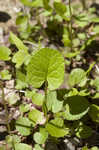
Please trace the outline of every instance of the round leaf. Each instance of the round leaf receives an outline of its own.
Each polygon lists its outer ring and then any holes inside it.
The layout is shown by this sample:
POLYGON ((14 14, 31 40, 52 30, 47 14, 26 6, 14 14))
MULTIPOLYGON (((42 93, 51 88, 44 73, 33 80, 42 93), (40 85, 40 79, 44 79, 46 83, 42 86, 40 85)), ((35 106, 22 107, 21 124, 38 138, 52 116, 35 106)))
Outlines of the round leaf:
POLYGON ((20 117, 16 122, 16 129, 22 134, 20 135, 26 136, 30 135, 31 131, 31 128, 33 124, 32 123, 28 118, 24 117, 20 117))
POLYGON ((71 96, 73 97, 69 97, 66 101, 66 112, 65 110, 64 115, 65 119, 70 120, 77 120, 81 118, 88 112, 89 108, 89 104, 86 98, 79 96, 71 96))
POLYGON ((26 144, 22 143, 18 143, 16 144, 15 145, 15 150, 32 150, 32 147, 26 144))
POLYGON ((44 144, 48 136, 48 133, 47 132, 43 133, 37 132, 34 134, 34 141, 39 144, 44 144))
POLYGON ((69 79, 69 83, 72 87, 73 86, 77 84, 80 84, 81 82, 86 81, 86 74, 84 70, 79 68, 76 68, 75 70, 74 68, 70 74, 69 79))
POLYGON ((29 112, 29 119, 31 120, 36 124, 43 124, 41 123, 45 120, 44 119, 43 113, 36 109, 33 109, 33 110, 29 112))
POLYGON ((60 53, 56 50, 51 49, 47 48, 43 48, 35 52, 27 68, 27 75, 28 83, 33 85, 36 88, 42 87, 40 86, 46 81, 48 81, 48 88, 51 90, 53 90, 59 87, 63 81, 64 77, 64 59, 60 53))
POLYGON ((11 50, 9 48, 2 46, 0 46, 0 60, 6 61, 10 59, 9 55, 11 54, 11 50))

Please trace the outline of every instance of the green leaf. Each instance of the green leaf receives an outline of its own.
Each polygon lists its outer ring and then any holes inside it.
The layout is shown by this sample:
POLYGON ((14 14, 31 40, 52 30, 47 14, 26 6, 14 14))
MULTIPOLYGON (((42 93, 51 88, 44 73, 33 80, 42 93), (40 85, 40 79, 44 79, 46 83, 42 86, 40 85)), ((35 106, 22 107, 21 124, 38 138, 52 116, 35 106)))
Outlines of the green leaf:
POLYGON ((27 48, 23 43, 16 35, 11 32, 10 33, 10 37, 11 43, 16 45, 16 46, 19 50, 23 50, 27 51, 28 50, 28 46, 27 48))
POLYGON ((92 18, 91 21, 95 23, 99 23, 99 17, 95 17, 97 18, 92 18))
POLYGON ((18 68, 24 63, 26 66, 29 62, 31 57, 28 53, 27 50, 19 50, 19 51, 15 53, 12 59, 12 62, 15 63, 16 63, 16 68, 18 68))
POLYGON ((91 85, 97 88, 96 89, 98 92, 99 90, 99 77, 95 78, 97 79, 91 81, 91 85))
POLYGON ((99 93, 97 93, 91 98, 96 99, 98 99, 99 97, 99 93))
POLYGON ((52 124, 59 126, 57 127, 63 127, 64 123, 63 119, 58 117, 54 117, 56 118, 50 121, 52 124))
POLYGON ((86 34, 84 33, 78 33, 77 35, 79 39, 84 40, 86 39, 86 34))
POLYGON ((19 90, 22 89, 29 87, 28 86, 28 84, 26 82, 26 75, 20 71, 18 70, 16 70, 16 84, 15 88, 19 90))
POLYGON ((57 95, 55 91, 52 91, 48 93, 47 98, 47 102, 46 103, 48 110, 52 110, 53 113, 56 113, 60 111, 61 110, 62 110, 63 105, 63 101, 59 101, 57 98, 57 95))
POLYGON ((22 114, 29 111, 30 109, 30 105, 28 104, 21 104, 19 107, 19 109, 22 114))
POLYGON ((16 144, 16 143, 20 143, 21 141, 20 137, 16 135, 10 135, 6 136, 6 141, 8 145, 8 146, 10 149, 14 147, 12 146, 16 144))
POLYGON ((26 144, 22 143, 18 143, 16 144, 15 145, 15 150, 32 150, 32 147, 26 144))
POLYGON ((20 135, 27 136, 31 134, 31 129, 33 128, 33 124, 28 118, 24 117, 19 117, 16 121, 16 127, 17 131, 18 131, 22 134, 20 135))
POLYGON ((65 94, 64 97, 65 98, 78 95, 79 93, 77 89, 75 88, 73 88, 65 94))
POLYGON ((28 53, 28 47, 26 47, 23 43, 16 35, 11 32, 10 35, 10 37, 11 43, 17 45, 15 46, 19 49, 18 53, 17 51, 13 57, 12 62, 16 63, 16 68, 19 68, 23 63, 27 65, 30 60, 31 57, 28 53))
POLYGON ((12 105, 16 104, 17 101, 21 99, 20 98, 19 95, 14 92, 13 92, 9 94, 5 100, 10 104, 8 105, 12 105))
POLYGON ((37 88, 41 87, 42 84, 46 81, 48 81, 48 89, 53 90, 57 88, 62 84, 64 77, 64 59, 60 53, 56 50, 51 49, 47 48, 43 48, 35 52, 27 68, 27 79, 29 84, 33 85, 33 87, 37 88))
POLYGON ((80 96, 86 96, 90 95, 90 91, 89 93, 88 89, 83 89, 85 90, 81 90, 79 93, 80 96))
POLYGON ((43 150, 45 149, 41 148, 39 144, 35 144, 34 149, 35 150, 43 150))
POLYGON ((85 146, 81 149, 84 150, 89 150, 87 146, 85 146))
POLYGON ((3 80, 10 80, 12 75, 10 74, 8 70, 4 70, 0 72, 0 78, 3 80))
POLYGON ((54 7, 57 13, 61 16, 62 16, 66 13, 67 7, 66 9, 66 5, 61 2, 54 2, 54 7))
POLYGON ((99 148, 96 146, 95 146, 90 149, 91 150, 99 150, 99 148))
POLYGON ((95 64, 95 62, 94 62, 92 63, 91 63, 87 71, 86 70, 86 74, 89 74, 94 66, 95 64))
POLYGON ((73 69, 70 74, 69 79, 69 84, 72 86, 79 84, 81 84, 81 82, 86 81, 86 73, 83 69, 77 68, 75 69, 73 69))
POLYGON ((65 94, 64 97, 65 98, 78 95, 81 96, 86 96, 90 94, 89 90, 88 92, 87 90, 88 89, 86 89, 79 91, 75 88, 73 88, 65 94))
POLYGON ((17 17, 16 20, 16 25, 26 25, 28 21, 28 16, 25 16, 21 15, 17 17))
POLYGON ((67 97, 65 104, 67 105, 65 107, 66 109, 64 113, 64 118, 68 120, 76 120, 81 119, 84 115, 88 113, 89 109, 89 104, 86 98, 79 96, 73 96, 68 98, 67 97))
POLYGON ((62 40, 64 44, 64 46, 70 47, 71 46, 70 33, 69 34, 68 28, 64 28, 64 32, 63 35, 62 40))
POLYGON ((91 136, 92 134, 92 129, 88 126, 84 125, 81 121, 80 123, 76 129, 76 135, 78 138, 85 139, 91 136))
POLYGON ((95 34, 99 34, 99 25, 97 25, 93 28, 93 32, 95 32, 95 34))
POLYGON ((94 104, 92 104, 90 108, 89 115, 93 121, 99 123, 99 106, 94 104))
POLYGON ((0 46, 0 60, 7 61, 11 58, 9 57, 11 53, 11 50, 8 48, 4 46, 0 46))
POLYGON ((59 126, 55 125, 51 123, 47 123, 46 125, 46 129, 51 136, 59 138, 59 137, 63 137, 68 134, 68 130, 67 130, 62 127, 62 128, 59 126))
POLYGON ((43 0, 43 5, 45 6, 43 6, 46 10, 51 11, 52 10, 49 4, 49 0, 43 0))
POLYGON ((32 109, 34 110, 30 111, 28 115, 30 120, 34 122, 36 124, 41 124, 44 120, 44 118, 43 113, 36 109, 32 109))
POLYGON ((70 58, 77 56, 80 52, 78 51, 76 52, 70 52, 65 54, 65 57, 70 58))
POLYGON ((44 95, 40 93, 38 93, 34 90, 35 91, 27 91, 25 92, 25 96, 32 99, 32 101, 35 105, 42 106, 44 101, 44 95))
MULTIPOLYGON (((34 141, 39 144, 44 144, 48 137, 48 132, 45 132, 47 131, 43 129, 43 132, 36 132, 33 137, 34 141)), ((41 131, 42 131, 42 130, 41 129, 41 131)))
MULTIPOLYGON (((76 39, 73 39, 73 45, 74 47, 78 47, 80 44, 80 40, 78 38, 74 38, 76 39)), ((79 55, 79 50, 78 53, 79 55)), ((76 51, 75 53, 77 53, 76 51)))
POLYGON ((41 0, 36 0, 32 1, 28 0, 20 0, 22 4, 23 3, 25 6, 34 7, 42 7, 43 5, 43 1, 41 0))

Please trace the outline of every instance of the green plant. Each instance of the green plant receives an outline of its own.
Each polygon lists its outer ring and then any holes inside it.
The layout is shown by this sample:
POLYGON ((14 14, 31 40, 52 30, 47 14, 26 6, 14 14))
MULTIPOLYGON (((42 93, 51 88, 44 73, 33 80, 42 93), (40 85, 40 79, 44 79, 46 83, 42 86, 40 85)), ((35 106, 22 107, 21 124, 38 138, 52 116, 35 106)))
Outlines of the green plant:
MULTIPOLYGON (((99 23, 99 18, 92 16, 93 11, 91 9, 86 15, 86 12, 81 13, 78 15, 75 11, 76 7, 71 5, 71 1, 66 5, 59 0, 55 0, 51 5, 49 0, 41 0, 40 2, 37 0, 31 2, 28 0, 20 0, 26 6, 30 7, 28 15, 24 12, 20 12, 16 20, 16 23, 18 26, 20 37, 19 39, 14 33, 10 32, 10 43, 15 46, 16 51, 12 52, 9 48, 2 46, 0 48, 0 60, 3 61, 12 63, 14 67, 14 72, 10 73, 10 70, 1 70, 0 75, 0 80, 3 80, 0 83, 0 87, 2 91, 2 98, 4 102, 4 106, 6 111, 6 119, 7 129, 9 134, 6 138, 6 142, 9 149, 12 148, 15 150, 25 149, 32 150, 32 146, 36 150, 45 150, 47 142, 52 141, 58 143, 65 138, 75 136, 80 139, 86 139, 92 136, 94 130, 93 123, 96 125, 99 123, 99 107, 97 102, 96 102, 99 97, 99 77, 91 77, 94 66, 97 64, 97 58, 87 65, 87 59, 83 56, 86 55, 85 48, 91 45, 99 33, 97 25, 93 27, 94 34, 90 35, 86 31, 82 34, 82 30, 84 30, 93 23, 99 23), (15 79, 15 89, 21 95, 18 98, 14 93, 10 98, 5 101, 5 96, 3 84, 7 80, 9 80, 14 77, 15 79), (8 119, 9 117, 9 113, 8 106, 18 107, 20 114, 16 119, 14 123, 14 127, 20 136, 13 134, 11 127, 11 123, 8 119), (50 48, 50 44, 47 42, 46 46, 41 44, 48 39, 51 44, 56 45, 57 49, 50 48), (36 20, 36 24, 34 26, 31 22, 32 14, 33 13, 36 20), (40 20, 39 13, 46 19, 46 24, 40 20), (24 101, 23 96, 29 101, 24 101), (17 103, 19 99, 23 100, 17 103), (81 67, 86 64, 85 68, 81 67), (63 88, 63 84, 65 84, 65 88, 63 88), (90 120, 90 126, 88 125, 90 120), (77 27, 74 26, 76 23, 77 27), (28 139, 30 142, 28 143, 28 139), (66 81, 65 83, 64 78, 66 81)), ((86 145, 83 149, 88 149, 86 145)), ((4 145, 1 150, 5 149, 4 145)))

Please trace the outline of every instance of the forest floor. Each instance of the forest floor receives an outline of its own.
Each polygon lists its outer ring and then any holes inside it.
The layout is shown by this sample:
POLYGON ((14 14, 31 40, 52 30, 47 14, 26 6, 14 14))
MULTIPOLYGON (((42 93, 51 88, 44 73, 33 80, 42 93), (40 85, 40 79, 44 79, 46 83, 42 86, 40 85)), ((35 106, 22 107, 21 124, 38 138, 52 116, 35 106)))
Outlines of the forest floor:
MULTIPOLYGON (((23 5, 18 1, 20 0, 0 0, 0 45, 4 45, 8 47, 10 46, 9 40, 9 32, 12 31, 15 33, 17 33, 17 27, 15 23, 16 18, 18 11, 19 13, 21 9, 24 9, 23 5)), ((0 144, 4 143, 5 141, 6 131, 5 122, 5 111, 3 107, 2 106, 2 101, 0 97, 0 144)), ((79 140, 74 137, 75 138, 70 138, 65 140, 65 142, 66 146, 62 147, 61 145, 59 150, 80 150, 80 148, 78 147, 82 146, 84 141, 80 140, 79 140)), ((8 95, 8 93, 11 93, 12 95, 17 92, 14 88, 14 82, 16 82, 12 79, 13 80, 6 81, 5 84, 5 88, 4 90, 6 95, 8 95)), ((10 117, 14 117, 12 118, 15 119, 19 116, 19 113, 18 108, 11 107, 9 111, 10 117)), ((99 134, 96 133, 95 136, 93 136, 86 140, 88 140, 88 141, 91 145, 95 145, 98 141, 99 144, 99 134)), ((47 150, 58 150, 56 146, 52 142, 52 145, 49 144, 49 149, 47 150)), ((0 62, 0 67, 3 68, 8 69, 9 67, 9 63, 8 65, 2 62, 0 62)), ((88 5, 91 5, 93 2, 94 1, 88 0, 88 5)), ((78 0, 74 0, 71 2, 75 3, 78 3, 78 0)), ((19 93, 17 93, 17 98, 19 98, 19 93)), ((99 3, 99 0, 95 1, 98 3, 99 3)), ((23 99, 24 100, 25 100, 24 96, 23 99)), ((0 92, 1 94, 1 90, 0 92)))

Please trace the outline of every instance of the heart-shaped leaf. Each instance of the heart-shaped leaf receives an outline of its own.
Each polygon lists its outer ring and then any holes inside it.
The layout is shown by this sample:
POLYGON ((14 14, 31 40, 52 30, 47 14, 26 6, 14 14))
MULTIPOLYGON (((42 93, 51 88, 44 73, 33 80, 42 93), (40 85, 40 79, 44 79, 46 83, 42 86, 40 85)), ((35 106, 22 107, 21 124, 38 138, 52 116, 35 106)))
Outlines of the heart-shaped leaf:
POLYGON ((47 48, 43 48, 41 49, 37 51, 36 51, 31 59, 30 63, 28 64, 27 71, 27 75, 28 83, 32 85, 33 85, 33 87, 37 88, 41 87, 41 86, 46 80, 48 83, 48 88, 51 90, 53 90, 57 88, 62 84, 64 77, 64 59, 60 53, 56 50, 51 49, 47 48))
POLYGON ((89 103, 85 97, 77 96, 73 96, 66 99, 66 112, 65 110, 64 115, 65 119, 70 120, 77 120, 83 117, 89 110, 89 103))

